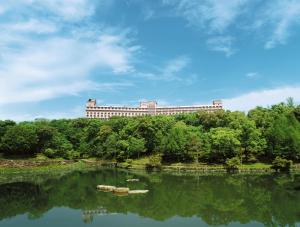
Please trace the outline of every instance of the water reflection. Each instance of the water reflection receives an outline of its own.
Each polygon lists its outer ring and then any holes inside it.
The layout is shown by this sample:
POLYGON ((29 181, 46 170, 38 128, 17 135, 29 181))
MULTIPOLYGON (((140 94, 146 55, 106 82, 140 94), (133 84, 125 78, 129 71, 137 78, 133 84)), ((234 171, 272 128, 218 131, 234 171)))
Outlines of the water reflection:
POLYGON ((128 172, 106 169, 97 171, 85 172, 75 172, 57 179, 50 178, 37 182, 33 179, 27 182, 1 183, 0 188, 0 220, 14 219, 17 215, 28 214, 28 218, 33 220, 40 219, 50 210, 59 207, 67 207, 81 212, 82 223, 93 223, 99 216, 108 215, 112 217, 121 214, 137 214, 136 219, 144 217, 163 222, 175 217, 197 218, 209 225, 225 225, 235 223, 243 224, 257 222, 269 226, 283 226, 287 225, 296 226, 300 219, 300 175, 236 175, 178 176, 167 174, 149 174, 143 173, 133 174, 128 172), (104 184, 122 186, 128 186, 133 189, 150 189, 149 193, 141 195, 132 195, 125 197, 119 197, 109 193, 100 192, 95 189, 96 184, 104 184), (125 182, 129 178, 139 178, 140 182, 125 182))

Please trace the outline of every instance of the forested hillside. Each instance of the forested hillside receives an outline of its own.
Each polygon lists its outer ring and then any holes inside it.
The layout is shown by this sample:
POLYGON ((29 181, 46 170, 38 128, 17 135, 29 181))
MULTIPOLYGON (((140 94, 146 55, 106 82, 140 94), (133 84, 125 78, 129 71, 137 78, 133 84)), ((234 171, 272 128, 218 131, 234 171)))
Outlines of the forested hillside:
POLYGON ((48 120, 37 120, 33 122, 25 122, 17 123, 8 120, 0 122, 0 151, 4 157, 17 156, 24 157, 31 156, 41 153, 51 158, 60 157, 70 159, 95 157, 105 159, 123 161, 127 159, 133 159, 153 154, 161 154, 163 161, 173 162, 192 162, 196 161, 208 163, 224 163, 228 158, 238 157, 245 162, 271 161, 278 156, 296 162, 300 162, 300 106, 295 106, 291 99, 286 103, 281 103, 268 108, 257 107, 246 114, 242 112, 219 111, 211 113, 202 112, 172 116, 149 116, 132 118, 118 117, 105 121, 96 119, 48 120))

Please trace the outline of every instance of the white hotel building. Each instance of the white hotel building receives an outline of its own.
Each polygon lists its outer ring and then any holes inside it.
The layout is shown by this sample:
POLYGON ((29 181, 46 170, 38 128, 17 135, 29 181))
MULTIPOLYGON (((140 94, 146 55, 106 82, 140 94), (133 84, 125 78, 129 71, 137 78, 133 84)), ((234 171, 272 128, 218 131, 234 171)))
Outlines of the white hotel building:
POLYGON ((130 117, 150 115, 174 115, 184 113, 188 113, 200 111, 205 111, 210 112, 222 109, 222 101, 218 100, 213 101, 212 105, 187 106, 167 107, 159 107, 156 101, 140 102, 140 107, 129 107, 107 106, 97 106, 95 99, 88 99, 86 106, 86 117, 91 118, 108 119, 114 116, 123 116, 130 117))

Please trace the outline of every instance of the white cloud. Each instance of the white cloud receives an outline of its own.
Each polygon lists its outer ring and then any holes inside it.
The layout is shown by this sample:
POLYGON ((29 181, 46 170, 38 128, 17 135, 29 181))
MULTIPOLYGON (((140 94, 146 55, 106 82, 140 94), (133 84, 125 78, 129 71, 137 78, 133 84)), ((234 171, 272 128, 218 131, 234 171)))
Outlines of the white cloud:
POLYGON ((131 50, 132 46, 123 46, 122 42, 124 38, 116 35, 103 35, 95 42, 89 42, 72 38, 50 38, 45 41, 34 41, 26 40, 27 45, 14 51, 4 51, 2 54, 2 60, 0 64, 0 104, 11 102, 40 101, 64 95, 73 95, 86 90, 93 89, 99 85, 89 81, 88 76, 92 69, 99 67, 110 69, 115 73, 125 73, 134 69, 130 62, 135 49, 131 50))
POLYGON ((213 51, 222 52, 228 57, 232 56, 236 51, 234 47, 233 48, 234 39, 232 36, 224 35, 223 34, 228 32, 230 26, 238 24, 237 18, 241 15, 246 11, 249 0, 205 0, 201 1, 195 0, 163 0, 164 5, 172 5, 175 9, 175 14, 183 18, 187 21, 189 25, 199 28, 212 36, 207 41, 208 48, 213 51))
POLYGON ((260 75, 258 72, 248 72, 246 75, 247 78, 252 79, 258 78, 260 75))
POLYGON ((90 74, 94 69, 103 70, 113 74, 122 74, 134 71, 133 61, 140 47, 133 44, 133 40, 129 38, 131 34, 129 29, 116 29, 105 26, 98 28, 86 26, 82 36, 78 35, 78 24, 73 22, 78 19, 91 16, 93 12, 92 0, 68 0, 64 1, 56 0, 20 0, 18 4, 12 1, 0 1, 3 5, 2 11, 16 15, 0 22, 0 105, 11 103, 33 102, 51 99, 62 96, 77 95, 81 92, 95 89, 106 90, 128 86, 127 82, 117 83, 96 83, 92 81, 90 74), (42 17, 36 11, 48 15, 42 17), (67 32, 63 30, 64 26, 68 28, 67 32))
POLYGON ((63 17, 64 19, 69 20, 78 20, 91 15, 94 13, 94 6, 90 0, 62 0, 64 1, 58 0, 44 0, 40 1, 36 0, 37 1, 32 1, 34 5, 35 4, 41 4, 42 6, 47 8, 56 14, 63 17))
POLYGON ((275 104, 286 101, 287 97, 293 97, 295 101, 296 102, 300 102, 300 86, 285 86, 287 87, 282 87, 271 89, 270 89, 255 91, 241 95, 237 97, 232 98, 223 100, 224 106, 226 109, 235 110, 247 111, 258 106, 262 106, 266 107, 275 104))
POLYGON ((163 4, 174 6, 177 14, 178 15, 186 19, 190 25, 196 26, 202 28, 207 28, 211 32, 217 32, 221 33, 225 31, 235 20, 243 11, 243 7, 248 3, 248 0, 205 0, 201 1, 197 0, 163 0, 163 4))
POLYGON ((236 51, 233 47, 234 38, 230 36, 217 36, 219 37, 214 37, 207 40, 207 44, 210 50, 220 52, 222 52, 228 57, 232 56, 236 51))
POLYGON ((111 67, 115 73, 126 73, 134 71, 134 67, 130 64, 130 60, 132 59, 132 54, 139 50, 140 48, 141 47, 135 45, 127 46, 126 45, 126 39, 121 35, 103 35, 99 37, 99 41, 96 44, 96 49, 99 53, 94 57, 98 57, 97 61, 101 64, 106 65, 111 67))
POLYGON ((149 8, 147 8, 143 10, 144 18, 144 20, 148 20, 154 17, 155 13, 155 11, 149 8))
POLYGON ((4 13, 6 10, 4 6, 0 5, 0 15, 4 13))
POLYGON ((277 0, 276 2, 272 2, 266 10, 262 16, 267 20, 266 22, 270 24, 273 28, 272 34, 269 40, 265 44, 265 48, 268 49, 274 48, 277 45, 281 44, 285 44, 288 38, 292 34, 291 30, 293 25, 300 24, 300 2, 297 0, 277 0))
MULTIPOLYGON (((242 32, 254 31, 259 33, 259 36, 268 37, 264 39, 264 49, 270 49, 275 47, 278 45, 285 45, 289 37, 295 32, 293 28, 300 24, 300 0, 294 0, 255 1, 245 0, 162 0, 163 5, 171 6, 174 10, 172 12, 172 16, 177 16, 185 19, 189 25, 200 29, 211 36, 224 36, 228 34, 233 37, 233 29, 242 32)), ((219 50, 230 54, 230 50, 222 45, 219 50)))
POLYGON ((57 31, 58 29, 56 24, 50 21, 40 21, 36 19, 29 19, 31 20, 18 22, 13 23, 9 23, 0 25, 0 29, 8 31, 13 32, 32 33, 30 32, 41 34, 53 33, 57 31))
POLYGON ((66 110, 66 112, 56 111, 51 111, 47 110, 47 111, 42 110, 38 110, 30 111, 26 110, 25 112, 19 109, 10 110, 2 109, 0 111, 0 119, 8 119, 13 120, 17 122, 28 121, 32 121, 36 119, 63 119, 61 118, 69 119, 73 118, 84 117, 85 110, 84 109, 84 105, 80 105, 80 106, 71 107, 71 108, 66 110), (11 111, 14 111, 14 114, 11 113, 11 111))
POLYGON ((60 18, 67 21, 77 21, 86 17, 90 16, 94 13, 95 7, 94 2, 90 0, 31 0, 22 0, 14 1, 0 0, 1 7, 0 8, 0 13, 4 13, 16 11, 21 10, 22 14, 26 13, 26 11, 29 7, 31 15, 35 11, 44 13, 51 14, 60 18))
POLYGON ((176 74, 181 71, 189 64, 190 60, 188 57, 184 56, 180 56, 180 57, 175 58, 169 61, 161 71, 162 71, 161 76, 167 80, 171 80, 175 78, 176 78, 176 74))
POLYGON ((141 78, 152 80, 173 81, 180 81, 185 83, 189 85, 190 84, 194 82, 197 78, 197 74, 184 73, 184 71, 188 66, 190 64, 191 60, 189 57, 185 56, 178 56, 168 61, 163 65, 147 72, 137 72, 133 74, 135 76, 141 78))

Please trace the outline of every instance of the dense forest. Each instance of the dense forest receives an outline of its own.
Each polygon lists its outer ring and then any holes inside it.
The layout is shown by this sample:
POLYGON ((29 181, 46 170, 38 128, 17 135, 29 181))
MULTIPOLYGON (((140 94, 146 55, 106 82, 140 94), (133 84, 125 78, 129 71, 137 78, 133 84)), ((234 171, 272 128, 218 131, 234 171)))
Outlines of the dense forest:
POLYGON ((225 163, 229 159, 236 157, 244 162, 252 163, 260 161, 269 162, 279 157, 296 162, 300 162, 300 106, 296 106, 291 98, 285 103, 281 103, 268 108, 258 107, 246 113, 237 111, 233 112, 222 110, 210 113, 206 112, 201 112, 171 116, 147 116, 131 118, 123 117, 114 117, 109 120, 89 119, 82 118, 68 120, 64 119, 58 120, 51 120, 39 119, 32 122, 26 122, 16 123, 10 120, 0 121, 0 153, 5 157, 28 157, 41 153, 50 158, 58 158, 73 159, 94 157, 102 159, 124 161, 154 154, 159 154, 164 162, 188 162, 225 163))

